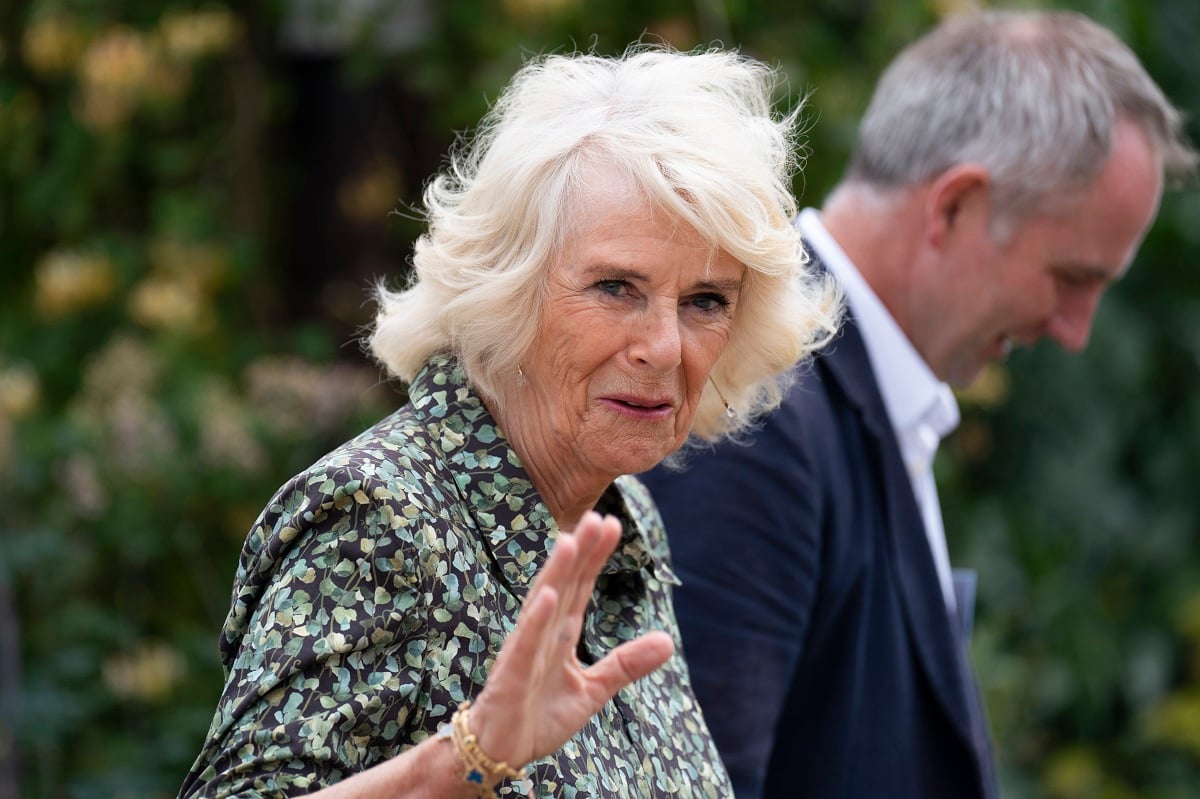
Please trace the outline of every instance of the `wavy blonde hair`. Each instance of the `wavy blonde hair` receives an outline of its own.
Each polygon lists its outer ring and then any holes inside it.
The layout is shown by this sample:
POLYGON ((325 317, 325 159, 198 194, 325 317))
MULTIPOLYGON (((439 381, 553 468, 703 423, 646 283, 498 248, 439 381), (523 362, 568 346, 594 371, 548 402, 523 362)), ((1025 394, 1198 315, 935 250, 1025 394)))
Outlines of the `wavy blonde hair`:
POLYGON ((809 274, 792 219, 797 209, 789 184, 799 165, 797 142, 800 105, 784 115, 771 110, 780 74, 768 65, 731 51, 711 49, 686 53, 639 43, 617 58, 586 53, 541 56, 524 64, 490 110, 473 138, 462 140, 424 194, 428 231, 416 242, 409 285, 401 291, 377 290, 379 311, 367 345, 392 375, 409 382, 432 354, 453 353, 481 394, 500 400, 498 375, 512 375, 534 340, 544 312, 543 291, 549 273, 576 227, 572 222, 589 201, 586 173, 598 167, 623 176, 651 203, 745 265, 746 272, 728 345, 715 365, 693 421, 692 434, 707 442, 737 431, 753 416, 779 404, 790 367, 826 340, 836 327, 841 301, 830 281, 809 274), (739 413, 731 419, 713 383, 739 413))

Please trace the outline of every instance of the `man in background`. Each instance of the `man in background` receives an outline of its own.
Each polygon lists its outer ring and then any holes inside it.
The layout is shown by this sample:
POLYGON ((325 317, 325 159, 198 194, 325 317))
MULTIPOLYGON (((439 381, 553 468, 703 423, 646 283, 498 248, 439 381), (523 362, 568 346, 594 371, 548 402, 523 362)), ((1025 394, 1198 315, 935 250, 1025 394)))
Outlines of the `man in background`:
POLYGON ((1128 269, 1158 209, 1165 179, 1191 174, 1197 157, 1182 136, 1181 118, 1130 50, 1110 32, 1076 13, 991 12, 950 19, 904 50, 883 74, 866 113, 849 169, 820 211, 806 209, 796 221, 815 264, 842 285, 848 313, 841 333, 799 376, 781 408, 747 442, 692 454, 683 472, 659 468, 644 476, 664 515, 682 585, 675 595, 684 648, 701 704, 740 798, 964 799, 998 796, 987 721, 965 651, 973 598, 969 579, 952 571, 931 466, 940 441, 958 424, 959 412, 950 385, 965 386, 991 361, 1047 337, 1072 353, 1084 348, 1101 294, 1128 269))

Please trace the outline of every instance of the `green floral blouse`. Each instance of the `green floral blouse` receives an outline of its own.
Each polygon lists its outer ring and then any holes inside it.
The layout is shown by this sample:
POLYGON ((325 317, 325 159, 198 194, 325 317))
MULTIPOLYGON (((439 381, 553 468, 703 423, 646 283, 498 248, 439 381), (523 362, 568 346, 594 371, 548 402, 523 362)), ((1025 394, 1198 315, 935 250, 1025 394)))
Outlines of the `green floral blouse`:
MULTIPOLYGON (((272 499, 246 540, 220 645, 227 678, 205 745, 181 789, 181 797, 286 796, 305 794, 392 757, 435 734, 462 701, 478 694, 536 573, 558 535, 557 527, 510 446, 455 361, 435 357, 410 385, 409 404, 288 482, 272 499)), ((731 797, 732 791, 698 707, 678 648, 666 666, 622 691, 558 752, 530 765, 528 780, 501 784, 500 795, 549 797, 731 797)), ((643 486, 631 477, 617 479, 596 509, 621 517, 625 532, 617 551, 602 570, 584 628, 578 654, 584 663, 594 662, 619 644, 652 629, 664 629, 680 642, 669 591, 674 584, 661 520, 643 486)))

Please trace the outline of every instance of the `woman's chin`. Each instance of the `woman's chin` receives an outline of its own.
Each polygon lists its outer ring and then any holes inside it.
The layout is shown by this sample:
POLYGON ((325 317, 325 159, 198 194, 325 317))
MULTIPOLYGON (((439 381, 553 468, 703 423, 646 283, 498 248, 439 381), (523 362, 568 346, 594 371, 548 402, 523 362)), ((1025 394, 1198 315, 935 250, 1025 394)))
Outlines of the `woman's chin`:
POLYGON ((613 462, 615 475, 626 474, 636 474, 650 470, 678 448, 673 443, 669 446, 659 445, 642 449, 628 449, 623 452, 614 454, 613 462))

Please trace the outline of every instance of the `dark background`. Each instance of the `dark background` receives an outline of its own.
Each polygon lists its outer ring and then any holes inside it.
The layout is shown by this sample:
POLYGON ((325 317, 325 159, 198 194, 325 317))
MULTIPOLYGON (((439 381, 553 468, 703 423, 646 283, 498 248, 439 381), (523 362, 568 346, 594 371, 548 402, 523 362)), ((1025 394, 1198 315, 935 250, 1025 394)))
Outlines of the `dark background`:
MULTIPOLYGON (((840 173, 873 80, 892 54, 946 13, 971 4, 949 0, 614 0, 448 0, 165 2, 154 0, 0 0, 0 797, 154 797, 174 795, 202 742, 222 682, 216 648, 241 540, 279 482, 402 401, 357 345, 374 279, 400 280, 418 223, 406 212, 458 132, 468 129, 527 54, 590 47, 612 54, 642 35, 686 47, 722 41, 782 67, 790 78, 781 106, 809 93, 808 159, 796 194, 817 205, 840 173)), ((992 718, 1007 797, 1187 797, 1200 785, 1200 275, 1200 194, 1193 188, 1170 194, 1131 274, 1105 299, 1088 353, 1071 359, 1049 346, 1016 354, 961 395, 965 419, 937 463, 952 557, 981 573, 974 654, 992 718)), ((1082 0, 1061 5, 1087 12, 1126 39, 1177 104, 1194 115, 1200 91, 1200 5, 1193 0, 1082 0)))

